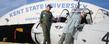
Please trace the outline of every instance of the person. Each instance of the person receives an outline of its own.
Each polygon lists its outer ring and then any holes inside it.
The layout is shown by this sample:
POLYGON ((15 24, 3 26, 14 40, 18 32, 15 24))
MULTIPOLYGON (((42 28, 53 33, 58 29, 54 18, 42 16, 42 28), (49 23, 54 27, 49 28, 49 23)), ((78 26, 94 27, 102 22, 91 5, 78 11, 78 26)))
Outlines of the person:
POLYGON ((50 11, 52 7, 49 3, 46 7, 46 9, 41 12, 40 17, 40 22, 43 32, 44 39, 43 44, 47 44, 45 43, 50 44, 51 44, 50 35, 50 29, 52 22, 53 16, 51 12, 50 11))
POLYGON ((59 40, 58 44, 63 44, 64 40, 65 42, 65 44, 74 44, 74 40, 76 36, 75 35, 77 31, 78 33, 78 26, 80 25, 82 17, 84 17, 84 13, 79 11, 82 11, 80 9, 76 9, 74 12, 71 12, 71 15, 68 19, 66 25, 64 29, 65 30, 62 35, 61 39, 59 40))

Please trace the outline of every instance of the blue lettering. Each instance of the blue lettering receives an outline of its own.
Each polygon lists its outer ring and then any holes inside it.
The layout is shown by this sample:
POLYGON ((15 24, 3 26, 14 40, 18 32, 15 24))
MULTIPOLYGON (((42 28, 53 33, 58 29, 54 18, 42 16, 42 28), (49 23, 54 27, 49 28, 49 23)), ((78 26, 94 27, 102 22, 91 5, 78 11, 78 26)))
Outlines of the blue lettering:
POLYGON ((33 6, 33 10, 36 10, 36 6, 33 6))
POLYGON ((60 8, 61 6, 62 5, 57 3, 57 8, 60 8))
POLYGON ((39 5, 35 5, 37 10, 38 8, 39 10, 39 5))
POLYGON ((24 9, 26 10, 24 11, 29 12, 29 9, 27 8, 24 9))
POLYGON ((33 10, 32 6, 30 6, 29 9, 31 12, 33 10))
POLYGON ((66 8, 70 8, 70 4, 68 3, 66 3, 66 8))
POLYGON ((42 3, 40 6, 40 9, 44 9, 42 8, 44 7, 42 3))
POLYGON ((20 10, 22 14, 24 11, 24 9, 23 9, 20 10))
POLYGON ((13 12, 13 16, 17 15, 15 11, 13 12))
POLYGON ((18 11, 15 11, 16 15, 21 13, 20 10, 16 10, 18 11))
POLYGON ((12 17, 13 17, 12 13, 10 13, 9 16, 12 17))
MULTIPOLYGON (((8 15, 10 16, 11 17, 12 17, 16 15, 21 14, 25 12, 29 12, 35 10, 46 8, 47 4, 38 4, 40 5, 35 5, 23 8, 19 10, 15 11, 14 11, 8 15)), ((74 8, 78 5, 77 4, 71 3, 52 3, 50 4, 54 7, 52 8, 74 8)), ((80 5, 83 6, 83 4, 80 5)))
POLYGON ((37 17, 35 18, 27 18, 24 20, 37 20, 39 18, 37 17))
POLYGON ((76 4, 74 4, 74 8, 75 8, 79 5, 76 4))
POLYGON ((50 4, 54 7, 52 8, 56 8, 56 3, 55 3, 50 4))
POLYGON ((46 5, 45 3, 44 8, 46 8, 47 4, 46 5))
POLYGON ((65 8, 65 3, 62 3, 62 8, 65 8))
POLYGON ((70 8, 74 8, 74 3, 72 3, 70 8))

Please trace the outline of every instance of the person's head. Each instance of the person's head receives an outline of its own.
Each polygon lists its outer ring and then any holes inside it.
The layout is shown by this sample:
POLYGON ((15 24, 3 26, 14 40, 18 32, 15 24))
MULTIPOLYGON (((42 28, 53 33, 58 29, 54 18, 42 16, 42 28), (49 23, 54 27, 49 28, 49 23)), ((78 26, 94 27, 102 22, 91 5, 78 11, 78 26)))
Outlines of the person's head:
POLYGON ((46 10, 50 11, 52 7, 49 3, 46 7, 46 10))

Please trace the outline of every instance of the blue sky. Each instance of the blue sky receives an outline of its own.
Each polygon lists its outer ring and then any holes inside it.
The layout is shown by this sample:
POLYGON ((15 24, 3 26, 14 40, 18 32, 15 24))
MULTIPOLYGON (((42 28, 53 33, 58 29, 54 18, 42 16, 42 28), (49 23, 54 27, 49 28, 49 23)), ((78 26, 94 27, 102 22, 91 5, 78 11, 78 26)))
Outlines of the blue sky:
POLYGON ((42 1, 44 0, 0 0, 0 16, 2 16, 6 14, 7 12, 12 11, 12 10, 20 7, 21 6, 32 3, 42 1))
POLYGON ((27 0, 27 3, 31 3, 36 2, 43 1, 45 0, 27 0))
POLYGON ((81 1, 86 2, 94 4, 104 8, 109 9, 109 0, 83 0, 81 1))
MULTIPOLYGON (((32 3, 36 2, 45 1, 43 0, 0 0, 0 16, 2 16, 6 14, 7 12, 12 11, 12 10, 20 7, 21 6, 32 3)), ((104 8, 109 9, 109 0, 82 0, 83 2, 87 2, 100 6, 104 8)))
POLYGON ((0 0, 0 16, 1 16, 12 10, 17 8, 26 4, 26 1, 24 0, 19 0, 21 1, 17 0, 0 0))

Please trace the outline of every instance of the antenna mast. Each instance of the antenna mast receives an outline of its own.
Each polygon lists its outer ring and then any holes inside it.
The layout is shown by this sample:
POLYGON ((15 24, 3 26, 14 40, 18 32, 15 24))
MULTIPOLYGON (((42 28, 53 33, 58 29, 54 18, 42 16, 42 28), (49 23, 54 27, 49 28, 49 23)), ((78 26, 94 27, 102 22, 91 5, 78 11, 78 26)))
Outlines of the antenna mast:
POLYGON ((77 8, 80 8, 80 0, 78 0, 78 3, 77 8))

